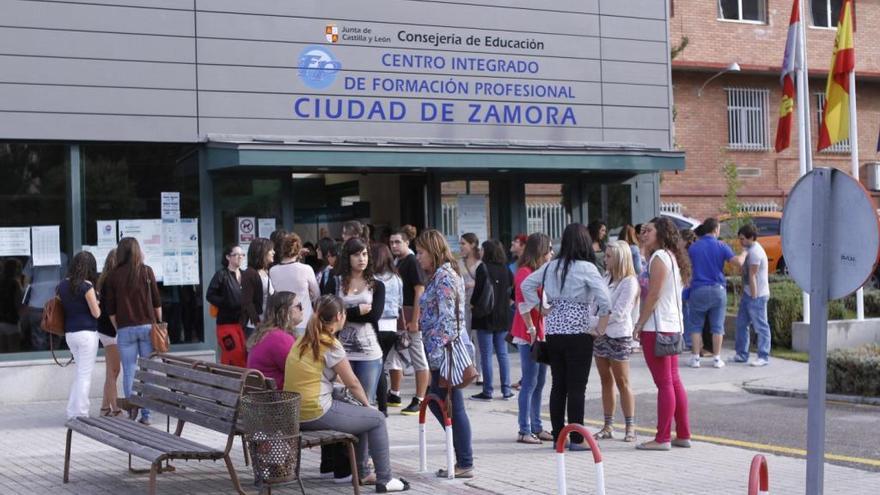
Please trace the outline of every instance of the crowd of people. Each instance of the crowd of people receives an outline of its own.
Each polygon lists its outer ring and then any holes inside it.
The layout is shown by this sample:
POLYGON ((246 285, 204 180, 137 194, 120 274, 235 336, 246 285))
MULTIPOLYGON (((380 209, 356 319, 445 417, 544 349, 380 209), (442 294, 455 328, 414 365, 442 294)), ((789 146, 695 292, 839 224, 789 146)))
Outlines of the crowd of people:
MULTIPOLYGON (((767 259, 751 224, 739 229, 740 255, 719 239, 718 220, 708 218, 696 233, 678 230, 670 220, 659 216, 640 226, 624 225, 617 240, 608 241, 603 222, 567 225, 557 248, 546 234, 517 235, 507 251, 500 242, 467 233, 460 237, 458 258, 441 232, 429 228, 417 235, 413 226, 404 226, 382 242, 372 240, 367 227, 356 221, 343 224, 341 242, 328 237, 318 240, 314 260, 296 233, 278 230, 268 239, 258 238, 247 247, 229 246, 205 293, 215 319, 221 363, 258 369, 283 389, 301 394, 301 426, 303 430, 334 429, 359 436, 356 464, 360 479, 381 492, 408 491, 410 483, 392 475, 386 419, 390 408, 400 407, 402 415, 417 415, 428 392, 448 399, 454 428, 455 477, 474 477, 472 434, 462 388, 450 387, 453 344, 461 346, 477 369, 480 391, 469 398, 482 401, 518 399, 517 442, 536 445, 557 440, 566 423, 584 423, 585 393, 593 361, 600 377, 604 426, 593 436, 599 440, 615 439, 614 419, 618 396, 626 427, 620 440, 635 443, 637 449, 661 451, 691 446, 687 393, 680 377, 678 361, 684 341, 693 348, 690 367, 700 367, 704 329, 710 330, 714 368, 724 367, 721 350, 726 299, 725 262, 742 268, 745 291, 737 320, 735 361, 748 361, 750 325, 758 335, 758 356, 752 366, 768 365, 769 349, 767 259), (638 444, 629 363, 633 353, 641 351, 657 389, 657 432, 653 439, 638 444), (550 369, 550 432, 541 419, 543 389, 550 369), (405 408, 401 392, 406 369, 414 371, 415 393, 405 408), (520 357, 520 380, 513 384, 508 353, 511 344, 520 357), (493 360, 500 372, 496 383, 493 360)), ((67 409, 68 418, 89 414, 88 389, 99 342, 105 347, 108 365, 101 414, 117 416, 116 381, 121 368, 125 396, 130 395, 138 358, 151 355, 150 326, 162 318, 161 302, 154 275, 134 238, 125 238, 108 255, 99 278, 95 258, 86 251, 74 256, 68 276, 56 288, 64 309, 67 342, 75 358, 77 370, 67 409)), ((322 451, 321 475, 342 483, 351 479, 346 451, 329 446, 322 451)), ((565 442, 570 451, 590 450, 589 443, 576 431, 565 442)), ((141 409, 139 422, 150 425, 150 411, 141 409)), ((429 408, 441 423, 444 413, 432 402, 429 408)))

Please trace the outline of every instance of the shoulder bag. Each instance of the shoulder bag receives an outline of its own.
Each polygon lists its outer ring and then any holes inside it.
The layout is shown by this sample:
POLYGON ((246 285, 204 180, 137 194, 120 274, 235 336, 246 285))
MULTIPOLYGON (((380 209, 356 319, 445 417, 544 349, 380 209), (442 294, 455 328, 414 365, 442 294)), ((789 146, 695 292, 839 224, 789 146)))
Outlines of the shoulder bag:
MULTIPOLYGON (((682 333, 669 334, 665 335, 660 333, 659 323, 656 316, 656 307, 652 315, 654 319, 656 335, 654 353, 655 357, 663 357, 677 355, 683 353, 683 342, 682 333)), ((664 251, 670 256, 671 264, 671 275, 673 282, 676 303, 678 307, 679 322, 683 333, 683 323, 681 320, 680 298, 681 292, 676 281, 675 273, 676 265, 674 257, 667 251, 664 251)))
MULTIPOLYGON (((535 339, 530 348, 530 355, 533 361, 540 364, 550 364, 550 358, 546 343, 544 340, 538 340, 537 332, 535 333, 535 339)), ((544 274, 542 276, 542 284, 541 282, 542 291, 545 295, 544 284, 546 279, 546 275, 549 268, 545 268, 544 274)), ((542 304, 542 310, 543 308, 543 301, 542 304)))
MULTIPOLYGON (((153 315, 150 334, 150 338, 154 353, 167 353, 170 346, 170 339, 168 334, 167 323, 156 320, 154 306, 149 309, 153 315)), ((147 283, 147 290, 149 294, 152 294, 151 289, 151 282, 148 276, 147 283)))
POLYGON ((444 362, 441 363, 439 385, 447 389, 447 399, 451 394, 451 388, 461 389, 466 388, 477 378, 478 374, 470 353, 461 338, 460 299, 456 290, 455 304, 456 318, 456 337, 446 344, 446 352, 444 362))
MULTIPOLYGON (((471 313, 474 317, 481 318, 490 315, 493 311, 495 304, 495 283, 485 263, 481 263, 478 267, 476 271, 484 270, 485 278, 480 289, 478 300, 473 304, 471 313)), ((476 276, 473 278, 476 280, 476 276)))
POLYGON ((56 294, 45 303, 40 324, 41 329, 50 334, 48 337, 50 349, 53 359, 58 366, 65 367, 71 364, 74 360, 73 355, 64 365, 59 361, 55 353, 54 345, 55 337, 64 337, 65 333, 64 324, 65 319, 63 305, 59 294, 60 284, 56 288, 56 294))

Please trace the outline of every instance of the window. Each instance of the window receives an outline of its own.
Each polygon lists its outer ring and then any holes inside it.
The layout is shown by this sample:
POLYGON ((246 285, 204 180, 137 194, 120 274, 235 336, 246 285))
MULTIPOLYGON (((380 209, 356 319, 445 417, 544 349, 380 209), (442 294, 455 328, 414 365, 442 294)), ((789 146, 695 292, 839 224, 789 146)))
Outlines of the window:
POLYGON ((839 19, 840 11, 842 4, 842 0, 811 0, 810 4, 813 22, 813 26, 817 27, 830 28, 836 27, 839 19))
POLYGON ((767 11, 766 4, 766 0, 718 0, 719 19, 725 20, 755 22, 766 23, 767 19, 766 13, 767 11))
MULTIPOLYGON (((850 153, 850 140, 846 139, 830 146, 822 151, 822 153, 850 153)), ((818 129, 821 129, 823 120, 825 101, 825 93, 816 93, 817 103, 817 119, 818 129)))
POLYGON ((781 218, 765 217, 756 217, 752 220, 758 232, 758 237, 775 236, 780 235, 781 227, 780 229, 781 218))
POLYGON ((741 88, 727 88, 728 106, 728 148, 736 150, 764 150, 769 149, 768 115, 769 99, 769 91, 765 89, 741 88))

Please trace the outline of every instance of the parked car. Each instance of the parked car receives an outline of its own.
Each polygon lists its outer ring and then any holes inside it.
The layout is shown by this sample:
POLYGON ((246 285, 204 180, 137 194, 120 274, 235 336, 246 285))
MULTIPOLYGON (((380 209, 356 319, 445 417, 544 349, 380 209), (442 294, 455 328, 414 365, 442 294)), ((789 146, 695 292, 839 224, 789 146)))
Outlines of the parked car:
MULTIPOLYGON (((758 242, 764 249, 768 258, 768 273, 786 273, 786 266, 782 251, 781 234, 781 212, 761 212, 752 214, 748 217, 758 230, 758 242)), ((728 215, 723 215, 718 218, 721 223, 721 238, 736 240, 736 232, 731 228, 732 220, 728 215)))
POLYGON ((699 226, 702 222, 696 219, 682 215, 673 213, 661 213, 659 216, 667 218, 673 221, 673 222, 679 230, 683 229, 687 229, 692 230, 699 226))

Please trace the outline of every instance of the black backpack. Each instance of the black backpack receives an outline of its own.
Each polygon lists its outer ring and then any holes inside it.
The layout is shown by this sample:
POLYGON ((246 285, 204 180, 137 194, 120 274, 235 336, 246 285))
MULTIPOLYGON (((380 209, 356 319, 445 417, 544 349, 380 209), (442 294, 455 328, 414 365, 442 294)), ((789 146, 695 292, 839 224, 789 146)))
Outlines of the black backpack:
POLYGON ((492 279, 491 275, 485 263, 481 263, 477 270, 485 270, 485 277, 484 282, 479 293, 480 297, 475 301, 472 307, 472 317, 481 318, 488 316, 493 312, 495 304, 495 286, 498 282, 492 279))

